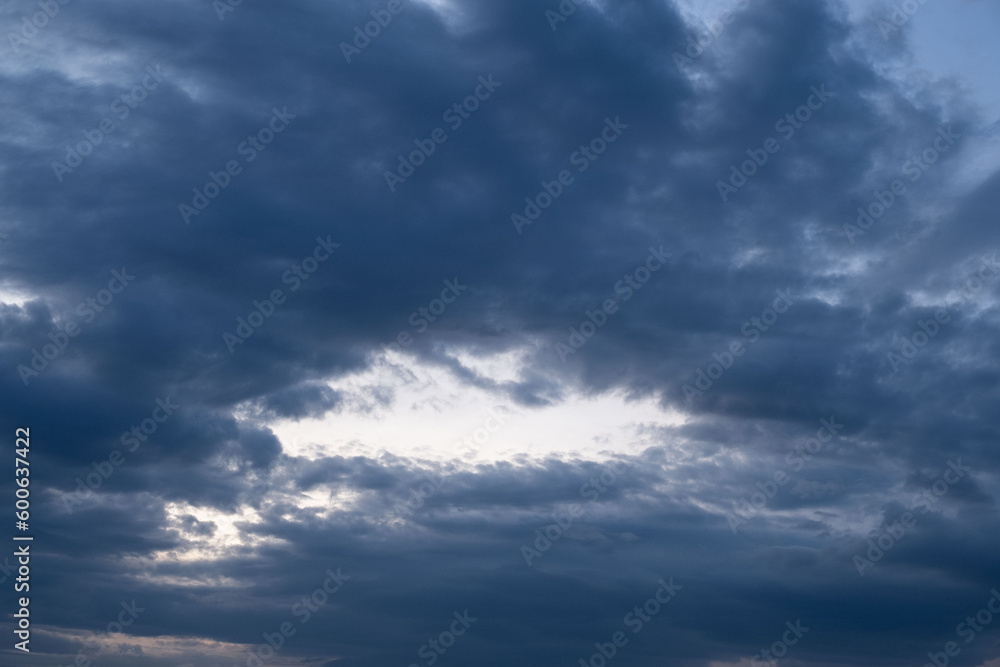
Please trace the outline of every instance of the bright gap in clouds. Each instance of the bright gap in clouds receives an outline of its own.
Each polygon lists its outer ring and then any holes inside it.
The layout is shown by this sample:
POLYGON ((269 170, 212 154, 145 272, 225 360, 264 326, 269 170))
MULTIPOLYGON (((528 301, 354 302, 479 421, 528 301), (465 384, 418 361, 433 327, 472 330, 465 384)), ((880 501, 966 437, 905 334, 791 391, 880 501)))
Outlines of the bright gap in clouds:
POLYGON ((12 286, 6 284, 0 283, 0 304, 11 306, 23 307, 36 296, 12 286))
MULTIPOLYGON (((636 454, 655 443, 647 434, 658 428, 683 424, 686 416, 662 409, 654 397, 628 401, 620 391, 592 397, 568 393, 560 403, 532 408, 516 404, 500 392, 470 386, 449 370, 422 361, 407 354, 389 353, 364 372, 330 381, 327 385, 346 396, 343 406, 319 419, 281 420, 267 424, 281 441, 287 455, 311 458, 335 455, 376 457, 383 453, 431 461, 464 461, 470 464, 500 461, 526 462, 552 456, 604 459, 613 454, 636 454)), ((519 352, 485 357, 456 356, 466 368, 473 368, 480 376, 501 384, 519 376, 527 357, 519 352)))

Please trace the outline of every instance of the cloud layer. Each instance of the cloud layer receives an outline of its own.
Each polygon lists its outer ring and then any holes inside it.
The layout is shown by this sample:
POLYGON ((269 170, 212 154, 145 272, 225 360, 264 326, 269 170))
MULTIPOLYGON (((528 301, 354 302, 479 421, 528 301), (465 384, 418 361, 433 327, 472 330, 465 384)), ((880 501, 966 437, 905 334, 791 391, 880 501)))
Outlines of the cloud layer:
POLYGON ((801 665, 912 664, 956 640, 966 665, 997 658, 996 628, 957 634, 999 586, 997 476, 999 174, 995 119, 959 81, 922 74, 913 62, 912 19, 886 37, 877 28, 892 6, 852 12, 842 3, 726 2, 700 17, 663 2, 285 2, 51 3, 14 1, 3 5, 4 43, 0 242, 0 429, 32 426, 34 657, 5 648, 4 664, 71 663, 81 649, 98 665, 199 665, 286 665, 576 665, 611 644, 621 665, 755 665, 767 655, 801 665), (415 414, 446 420, 463 412, 471 422, 462 454, 428 428, 407 432, 415 414), (539 429, 529 450, 503 424, 551 412, 570 423, 539 429), (134 602, 135 620, 98 655, 84 644, 134 602), (574 452, 572 417, 608 424, 574 452), (307 423, 308 442, 293 443, 280 434, 307 423), (663 579, 677 594, 652 606, 663 579), (369 423, 371 437, 338 432, 369 423), (514 455, 483 454, 502 445, 514 455))

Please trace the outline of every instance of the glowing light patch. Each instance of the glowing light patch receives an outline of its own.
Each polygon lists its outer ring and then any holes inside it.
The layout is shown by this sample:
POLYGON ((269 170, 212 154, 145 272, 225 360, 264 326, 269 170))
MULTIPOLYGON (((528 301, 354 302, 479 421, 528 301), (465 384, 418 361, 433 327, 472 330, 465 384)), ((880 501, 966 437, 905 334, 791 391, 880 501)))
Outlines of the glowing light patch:
POLYGON ((155 573, 155 565, 162 562, 189 563, 215 560, 234 555, 238 549, 281 544, 281 539, 249 534, 239 527, 237 523, 256 524, 262 521, 258 512, 248 505, 241 505, 237 513, 229 514, 218 510, 177 503, 166 503, 165 508, 167 515, 166 526, 184 536, 184 545, 178 548, 153 552, 141 569, 149 574, 151 581, 174 586, 205 586, 205 579, 187 580, 183 577, 167 577, 155 573), (185 516, 192 516, 201 524, 214 523, 214 530, 202 534, 185 525, 185 516))
POLYGON ((523 377, 529 357, 523 349, 489 357, 471 358, 468 352, 456 352, 454 358, 474 369, 490 388, 472 386, 447 369, 428 364, 410 356, 391 352, 363 373, 329 382, 330 387, 348 396, 345 408, 318 419, 282 420, 267 424, 282 442, 287 455, 313 458, 332 455, 377 457, 386 452, 400 456, 439 461, 463 460, 469 463, 539 459, 554 455, 603 459, 614 453, 636 454, 655 442, 645 433, 652 428, 681 425, 686 421, 681 413, 664 411, 654 398, 628 401, 622 392, 590 397, 571 393, 555 404, 530 408, 513 402, 499 385, 523 377))
MULTIPOLYGON (((248 650, 256 650, 258 646, 252 646, 185 636, 165 635, 152 637, 121 633, 103 634, 104 628, 95 628, 101 635, 102 654, 93 644, 95 636, 93 631, 63 629, 44 625, 35 625, 32 629, 40 635, 81 647, 84 656, 91 660, 99 655, 107 659, 129 660, 131 664, 141 664, 145 660, 162 660, 166 664, 184 665, 217 664, 246 664, 248 650), (215 659, 210 663, 204 661, 215 659)), ((322 664, 330 660, 331 656, 304 658, 283 657, 280 652, 266 660, 268 667, 297 667, 322 664)), ((40 654, 52 661, 61 664, 72 664, 76 658, 74 654, 40 654)))
POLYGON ((414 2, 426 5, 434 11, 453 34, 459 33, 464 31, 469 27, 466 23, 466 19, 463 13, 454 0, 414 0, 414 2))
POLYGON ((15 288, 7 285, 0 285, 0 304, 21 307, 36 297, 27 292, 15 288))

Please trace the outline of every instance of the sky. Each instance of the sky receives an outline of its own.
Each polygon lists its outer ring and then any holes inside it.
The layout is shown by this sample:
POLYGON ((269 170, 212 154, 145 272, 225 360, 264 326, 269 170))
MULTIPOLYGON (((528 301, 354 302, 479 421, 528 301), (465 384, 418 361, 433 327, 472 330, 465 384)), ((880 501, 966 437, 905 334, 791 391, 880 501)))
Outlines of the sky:
POLYGON ((992 0, 823 1, 695 0, 288 0, 278 3, 231 0, 2 0, 0 53, 0 446, 9 465, 0 488, 13 516, 0 538, 1 665, 126 667, 505 667, 832 667, 918 665, 1000 667, 1000 419, 1000 227, 999 3, 992 0))

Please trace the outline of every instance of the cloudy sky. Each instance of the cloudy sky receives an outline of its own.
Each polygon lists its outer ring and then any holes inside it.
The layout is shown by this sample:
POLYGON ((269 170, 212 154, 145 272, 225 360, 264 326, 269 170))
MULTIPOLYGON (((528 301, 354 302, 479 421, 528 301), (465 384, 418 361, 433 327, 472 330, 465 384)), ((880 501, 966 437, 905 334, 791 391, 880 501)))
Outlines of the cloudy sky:
POLYGON ((825 1, 697 0, 243 0, 2 0, 0 86, 0 440, 9 466, 0 487, 14 514, 16 428, 30 427, 30 529, 5 528, 2 665, 411 667, 740 666, 1000 665, 1000 449, 1000 227, 999 3, 992 0, 825 1), (31 536, 30 654, 14 648, 16 558, 14 536, 31 536))

